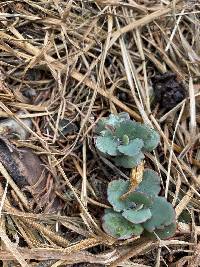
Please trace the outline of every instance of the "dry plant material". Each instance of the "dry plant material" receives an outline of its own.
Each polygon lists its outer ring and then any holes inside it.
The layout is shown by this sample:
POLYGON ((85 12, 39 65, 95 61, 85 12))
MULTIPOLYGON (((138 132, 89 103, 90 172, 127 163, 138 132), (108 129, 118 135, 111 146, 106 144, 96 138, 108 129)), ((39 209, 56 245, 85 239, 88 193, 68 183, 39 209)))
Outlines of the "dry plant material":
POLYGON ((135 191, 135 190, 142 181, 143 177, 144 167, 144 161, 142 161, 137 167, 132 169, 131 171, 130 178, 130 186, 128 192, 121 196, 121 199, 125 199, 131 192, 135 191))
MULTIPOLYGON (((7 118, 9 119, 4 119, 1 121, 0 122, 0 134, 7 137, 8 138, 17 138, 21 140, 24 140, 28 138, 29 134, 28 130, 24 128, 21 124, 14 119, 12 118, 7 118)), ((31 128, 32 124, 31 119, 29 118, 22 120, 23 124, 28 128, 31 128)), ((23 114, 23 112, 19 112, 18 115, 23 114)))
POLYGON ((48 206, 48 209, 52 212, 58 211, 60 208, 58 199, 57 199, 53 188, 46 189, 47 179, 47 173, 45 170, 44 166, 37 155, 32 152, 31 149, 25 148, 18 149, 11 144, 10 144, 8 140, 0 138, 0 161, 4 166, 15 182, 21 189, 25 189, 29 191, 33 196, 35 201, 39 208, 43 208, 48 206))
POLYGON ((131 186, 130 190, 133 190, 133 192, 142 181, 144 169, 144 161, 142 161, 141 164, 140 164, 135 168, 132 169, 131 172, 130 180, 131 186))
POLYGON ((14 141, 18 148, 11 146, 11 141, 2 140, 1 181, 1 222, 8 237, 13 242, 7 247, 1 242, 0 258, 4 265, 18 266, 19 257, 13 253, 15 247, 27 264, 32 267, 46 266, 44 260, 52 260, 52 266, 83 266, 87 264, 108 266, 113 263, 113 266, 162 266, 178 264, 180 259, 188 256, 192 264, 198 261, 199 217, 199 187, 198 178, 200 163, 199 143, 196 138, 194 143, 188 142, 191 133, 198 137, 199 131, 199 96, 200 92, 199 45, 199 6, 196 1, 177 0, 131 1, 106 0, 92 1, 68 1, 60 0, 46 1, 0 1, 0 39, 0 119, 14 119, 18 122, 30 118, 32 126, 25 140, 14 141), (157 171, 162 179, 163 190, 167 187, 168 199, 179 212, 186 210, 191 214, 193 223, 181 228, 179 224, 175 236, 165 241, 152 243, 139 238, 140 246, 136 245, 135 238, 118 241, 109 238, 101 229, 103 210, 108 206, 105 193, 108 184, 113 180, 130 177, 137 183, 140 176, 137 170, 129 171, 108 162, 99 160, 94 147, 94 127, 97 121, 111 113, 117 114, 123 111, 127 112, 132 119, 148 124, 159 132, 161 138, 159 148, 154 152, 145 154, 145 165, 157 171), (163 116, 163 109, 152 105, 153 95, 151 81, 156 73, 163 73, 167 71, 177 74, 178 79, 173 78, 173 83, 179 92, 179 78, 184 82, 187 97, 163 116), (34 196, 34 200, 37 204, 46 206, 42 209, 32 209, 28 200, 30 195, 23 192, 27 187, 34 196), (169 156, 171 149, 171 140, 173 140, 173 155, 169 164, 169 156), (27 163, 25 155, 29 155, 35 164, 27 163), (62 206, 54 199, 57 194, 62 200, 62 206), (177 113, 181 108, 179 122, 176 127, 177 113), (46 213, 47 210, 58 212, 58 214, 46 213), (10 231, 11 221, 15 231, 10 231), (40 153, 40 160, 33 152, 40 153), (169 257, 169 251, 173 252, 173 257, 169 257), (9 199, 10 207, 4 200, 9 199), (6 179, 11 184, 7 186, 6 179), (170 174, 166 171, 170 168, 170 174))

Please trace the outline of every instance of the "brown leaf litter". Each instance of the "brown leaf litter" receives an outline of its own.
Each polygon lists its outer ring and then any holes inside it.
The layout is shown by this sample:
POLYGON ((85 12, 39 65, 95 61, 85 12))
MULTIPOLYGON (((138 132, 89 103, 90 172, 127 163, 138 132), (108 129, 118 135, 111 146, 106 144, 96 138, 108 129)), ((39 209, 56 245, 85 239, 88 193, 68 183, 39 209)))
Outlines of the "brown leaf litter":
POLYGON ((37 204, 39 209, 46 206, 47 209, 49 209, 49 212, 53 212, 58 211, 61 207, 57 198, 56 197, 54 189, 52 187, 52 183, 48 181, 48 176, 43 163, 41 161, 38 156, 33 153, 30 148, 24 148, 18 149, 10 144, 8 140, 0 138, 0 161, 6 169, 11 176, 18 187, 24 190, 28 190, 32 195, 34 199, 37 204))
POLYGON ((0 234, 1 240, 0 265, 7 266, 57 267, 62 266, 142 266, 198 266, 199 238, 199 205, 200 201, 199 182, 200 155, 199 150, 200 73, 199 62, 199 6, 198 1, 179 0, 175 1, 140 0, 118 1, 111 0, 93 1, 22 0, 18 1, 0 1, 0 137, 0 194, 1 198, 0 211, 0 234), (143 168, 150 167, 158 172, 162 178, 163 193, 174 206, 177 214, 177 234, 169 240, 157 240, 153 241, 135 237, 125 241, 118 241, 105 234, 101 227, 101 216, 108 205, 106 193, 107 184, 113 179, 131 177, 132 189, 141 181, 143 168), (100 157, 95 151, 93 129, 100 117, 126 110, 133 119, 149 124, 159 132, 161 139, 159 147, 151 154, 146 154, 145 165, 129 173, 126 169, 119 169, 100 157), (161 86, 158 101, 160 105, 155 105, 154 82, 157 74, 157 89, 161 86), (183 212, 188 212, 187 221, 183 220, 183 212), (181 89, 184 83, 185 93, 181 89), (166 78, 166 73, 172 74, 166 78))

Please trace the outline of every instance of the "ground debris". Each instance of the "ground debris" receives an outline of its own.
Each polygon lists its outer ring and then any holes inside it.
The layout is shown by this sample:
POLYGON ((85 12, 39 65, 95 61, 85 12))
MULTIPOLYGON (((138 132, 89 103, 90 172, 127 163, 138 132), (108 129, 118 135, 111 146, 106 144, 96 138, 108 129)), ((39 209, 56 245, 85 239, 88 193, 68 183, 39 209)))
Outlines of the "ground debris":
POLYGON ((166 109, 164 110, 169 110, 176 106, 179 103, 186 97, 186 91, 183 85, 180 81, 177 80, 176 75, 175 73, 167 72, 166 73, 159 75, 157 75, 152 79, 154 92, 155 94, 155 100, 158 104, 159 102, 160 107, 166 109))
MULTIPOLYGON (((22 122, 24 126, 21 125, 20 122, 16 121, 16 119, 10 118, 6 119, 4 119, 0 121, 0 134, 7 137, 8 138, 17 138, 21 140, 24 140, 28 138, 29 134, 28 130, 25 128, 31 128, 32 124, 31 120, 30 118, 22 119, 21 122, 22 122)), ((22 112, 18 112, 17 115, 21 115, 25 113, 22 112)))
POLYGON ((25 148, 18 149, 13 145, 5 138, 0 138, 0 161, 4 166, 17 185, 23 190, 29 191, 32 195, 37 205, 41 208, 50 205, 49 209, 54 208, 59 211, 58 201, 55 195, 53 187, 46 189, 47 179, 47 173, 44 166, 42 162, 37 155, 32 152, 31 149, 25 148))
POLYGON ((122 1, 118 0, 78 1, 32 1, 0 1, 0 165, 1 169, 0 184, 0 232, 9 246, 1 239, 0 254, 0 266, 19 267, 21 258, 31 267, 44 267, 50 263, 50 267, 104 266, 180 266, 189 256, 190 262, 198 264, 199 214, 200 193, 198 179, 200 163, 199 135, 200 111, 199 24, 199 1, 186 0, 168 1, 152 0, 122 1), (119 178, 128 179, 132 177, 133 187, 140 182, 140 171, 130 171, 121 169, 95 152, 95 138, 93 129, 100 119, 111 113, 117 114, 124 111, 129 113, 131 119, 149 124, 159 132, 161 138, 159 148, 152 153, 146 153, 145 166, 157 170, 162 178, 162 191, 177 211, 177 221, 182 210, 188 211, 192 221, 178 230, 175 236, 168 240, 159 240, 156 244, 148 245, 140 238, 138 247, 133 239, 117 242, 102 231, 102 215, 108 206, 106 190, 109 182, 119 178), (17 133, 9 124, 17 121, 14 127, 23 126, 27 133, 17 133), (195 145, 190 135, 191 128, 196 130, 195 145), (32 123, 22 126, 26 119, 32 123), (99 242, 89 242, 94 237, 99 242), (183 82, 186 94, 181 90, 183 82), (155 96, 157 104, 151 103, 155 96), (177 104, 185 98, 183 105, 177 104))

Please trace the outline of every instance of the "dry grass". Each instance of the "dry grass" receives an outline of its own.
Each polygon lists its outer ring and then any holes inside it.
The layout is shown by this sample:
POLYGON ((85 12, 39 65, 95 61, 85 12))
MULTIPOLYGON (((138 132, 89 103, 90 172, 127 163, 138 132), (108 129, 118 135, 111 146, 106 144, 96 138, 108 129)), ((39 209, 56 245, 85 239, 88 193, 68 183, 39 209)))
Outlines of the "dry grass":
POLYGON ((199 144, 200 104, 200 1, 184 0, 132 0, 128 1, 108 0, 88 1, 40 0, 0 1, 0 66, 1 70, 0 99, 0 114, 1 118, 12 117, 19 121, 26 116, 33 120, 33 129, 28 128, 31 137, 25 141, 13 141, 19 147, 29 147, 39 154, 49 171, 49 183, 54 184, 57 196, 62 200, 62 209, 54 215, 43 211, 36 212, 30 204, 27 196, 14 182, 4 167, 0 164, 1 178, 0 234, 1 240, 0 260, 3 266, 35 266, 39 267, 76 266, 191 266, 199 266, 200 204, 199 178, 200 156, 199 144), (161 138, 160 146, 153 154, 147 154, 146 165, 158 171, 162 176, 164 189, 163 193, 174 205, 178 219, 183 210, 187 210, 192 223, 179 223, 176 236, 166 241, 151 241, 143 238, 117 242, 105 234, 101 228, 101 216, 106 205, 106 187, 108 182, 115 177, 130 175, 98 158, 94 148, 93 128, 100 117, 121 111, 127 111, 133 119, 150 124, 159 131, 161 138), (165 114, 157 107, 152 106, 151 78, 157 73, 163 73, 168 70, 174 72, 185 85, 189 96, 173 109, 165 114), (76 123, 79 129, 77 133, 59 137, 58 123, 64 117, 76 123), (26 115, 16 115, 21 110, 25 111, 26 115), (53 131, 48 131, 48 124, 53 131))

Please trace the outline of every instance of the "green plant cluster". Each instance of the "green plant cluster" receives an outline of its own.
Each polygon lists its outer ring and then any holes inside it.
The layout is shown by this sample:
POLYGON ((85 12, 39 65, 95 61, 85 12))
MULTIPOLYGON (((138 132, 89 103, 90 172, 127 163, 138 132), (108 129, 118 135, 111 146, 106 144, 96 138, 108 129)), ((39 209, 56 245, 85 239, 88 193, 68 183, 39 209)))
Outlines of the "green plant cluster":
MULTIPOLYGON (((103 218, 103 222, 102 226, 105 232, 114 237, 120 239, 127 239, 133 236, 138 236, 142 234, 163 239, 168 238, 174 235, 176 228, 175 212, 171 204, 165 198, 158 195, 160 191, 160 178, 157 173, 150 169, 146 169, 143 174, 143 179, 136 189, 130 193, 130 181, 126 181, 121 179, 115 180, 109 183, 107 191, 108 199, 113 208, 106 209, 103 218)), ((96 147, 100 152, 104 156, 113 160, 116 165, 126 168, 132 168, 138 166, 144 157, 144 152, 153 150, 159 144, 159 134, 148 126, 131 120, 127 113, 121 113, 117 115, 112 114, 107 118, 102 118, 97 125, 96 132, 98 135, 96 139, 96 147)))
POLYGON ((171 204, 163 197, 158 196, 160 189, 160 178, 157 173, 147 168, 144 172, 142 181, 139 185, 136 190, 129 194, 125 199, 121 197, 129 190, 130 182, 121 179, 110 182, 107 190, 108 200, 113 208, 111 209, 106 209, 103 219, 103 229, 110 235, 119 239, 127 239, 134 235, 135 236, 143 234, 153 237, 158 237, 162 239, 168 238, 174 235, 176 228, 175 212, 171 204))
POLYGON ((136 122, 130 119, 128 113, 123 112, 116 115, 112 114, 107 118, 102 118, 98 123, 96 130, 97 136, 95 144, 97 149, 106 157, 110 158, 114 161, 115 165, 120 166, 126 168, 132 168, 138 165, 144 158, 144 152, 151 151, 158 145, 159 141, 159 137, 158 133, 147 125, 136 122))

